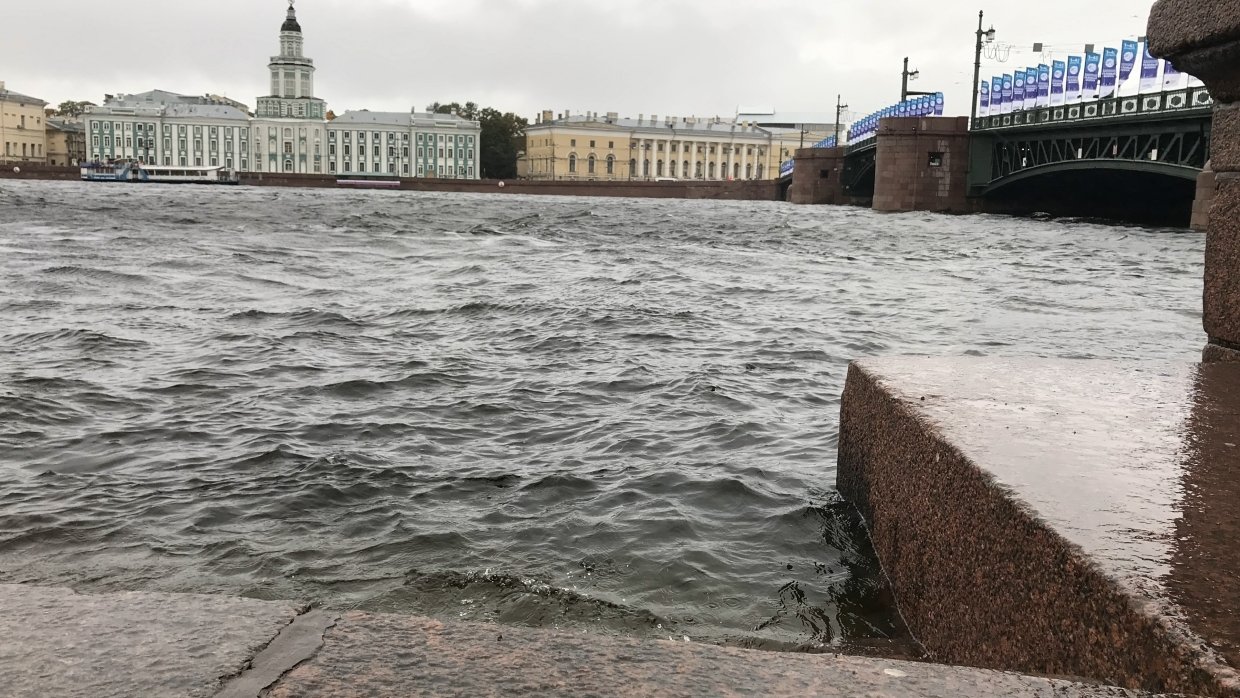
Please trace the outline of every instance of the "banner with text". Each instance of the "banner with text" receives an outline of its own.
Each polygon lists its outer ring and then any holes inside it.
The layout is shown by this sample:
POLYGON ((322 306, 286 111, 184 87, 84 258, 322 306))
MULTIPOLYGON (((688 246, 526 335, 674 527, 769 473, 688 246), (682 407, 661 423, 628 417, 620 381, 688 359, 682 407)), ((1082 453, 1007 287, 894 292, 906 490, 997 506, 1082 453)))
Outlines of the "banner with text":
POLYGON ((1181 85, 1182 73, 1169 61, 1163 60, 1163 90, 1178 89, 1181 85))
POLYGON ((1118 66, 1118 50, 1113 48, 1105 48, 1103 54, 1101 81, 1100 97, 1104 99, 1114 96, 1117 88, 1118 66))
POLYGON ((1042 107, 1049 106, 1050 102, 1051 80, 1051 67, 1047 64, 1040 64, 1038 67, 1038 78, 1037 87, 1038 91, 1037 98, 1037 106, 1042 107))
POLYGON ((1158 81, 1159 59, 1155 58, 1149 51, 1148 41, 1143 46, 1143 52, 1140 79, 1140 92, 1149 92, 1158 90, 1158 81))
POLYGON ((1066 63, 1063 61, 1053 61, 1053 65, 1051 79, 1051 102, 1052 106, 1061 106, 1065 104, 1065 89, 1064 82, 1066 74, 1066 63))
POLYGON ((1085 57, 1084 73, 1082 90, 1084 99, 1093 99, 1097 98, 1099 90, 1099 74, 1101 62, 1101 55, 1097 53, 1087 53, 1085 57))
POLYGON ((1122 86, 1131 76, 1136 62, 1139 46, 1135 40, 1124 40, 1122 43, 1120 60, 1119 77, 1118 83, 1122 86))
POLYGON ((1066 100, 1066 104, 1075 104, 1081 102, 1081 77, 1083 62, 1083 56, 1069 56, 1067 63, 1067 80, 1065 92, 1066 100))

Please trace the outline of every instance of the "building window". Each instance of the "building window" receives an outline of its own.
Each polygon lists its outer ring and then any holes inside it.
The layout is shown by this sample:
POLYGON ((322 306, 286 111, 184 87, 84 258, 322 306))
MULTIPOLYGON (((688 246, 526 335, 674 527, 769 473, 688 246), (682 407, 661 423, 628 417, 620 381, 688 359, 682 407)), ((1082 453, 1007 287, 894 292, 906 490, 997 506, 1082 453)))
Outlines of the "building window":
POLYGON ((589 143, 589 147, 593 149, 594 148, 596 147, 596 141, 592 140, 589 143))
POLYGON ((615 160, 614 156, 609 155, 606 160, 606 173, 609 175, 614 175, 615 160))
POLYGON ((609 141, 608 148, 610 149, 614 149, 614 141, 609 141))
POLYGON ((577 156, 574 154, 570 154, 568 160, 568 173, 576 173, 577 169, 577 156))
POLYGON ((593 175, 596 171, 596 161, 595 156, 591 154, 588 158, 587 165, 587 173, 593 175))

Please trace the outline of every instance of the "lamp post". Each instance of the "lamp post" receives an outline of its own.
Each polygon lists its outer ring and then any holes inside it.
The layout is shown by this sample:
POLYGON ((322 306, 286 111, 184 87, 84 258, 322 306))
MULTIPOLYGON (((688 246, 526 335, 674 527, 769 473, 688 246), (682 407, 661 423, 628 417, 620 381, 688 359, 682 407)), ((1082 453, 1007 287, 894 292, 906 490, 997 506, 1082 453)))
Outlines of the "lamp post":
POLYGON ((848 108, 848 105, 842 103, 842 96, 837 93, 837 101, 834 128, 834 136, 837 148, 840 144, 839 140, 840 132, 840 123, 843 110, 848 108))
POLYGON ((908 83, 912 80, 916 80, 919 76, 919 70, 909 71, 909 58, 905 56, 903 60, 902 82, 900 102, 906 101, 910 93, 908 89, 908 83))
POLYGON ((909 58, 905 57, 903 63, 901 97, 900 101, 902 102, 907 100, 909 96, 924 96, 936 94, 931 92, 908 90, 908 82, 915 80, 919 77, 919 70, 908 70, 909 58))
POLYGON ((996 33, 993 26, 987 30, 982 31, 984 11, 979 11, 978 27, 976 33, 975 60, 970 125, 969 129, 973 129, 977 116, 980 81, 980 70, 983 41, 988 45, 994 41, 996 33))

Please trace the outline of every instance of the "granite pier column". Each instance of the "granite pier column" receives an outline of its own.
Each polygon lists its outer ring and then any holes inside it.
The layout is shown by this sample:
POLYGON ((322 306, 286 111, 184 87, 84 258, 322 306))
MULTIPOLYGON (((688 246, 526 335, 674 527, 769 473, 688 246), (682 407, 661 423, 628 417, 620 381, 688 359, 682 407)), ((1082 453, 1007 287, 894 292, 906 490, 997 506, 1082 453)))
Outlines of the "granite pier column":
POLYGON ((1216 101, 1212 130, 1211 165, 1215 179, 1215 190, 1208 218, 1204 303, 1204 326, 1210 340, 1203 357, 1207 361, 1240 361, 1240 0, 1160 0, 1152 8, 1148 31, 1151 53, 1169 60, 1179 69, 1203 80, 1216 101))

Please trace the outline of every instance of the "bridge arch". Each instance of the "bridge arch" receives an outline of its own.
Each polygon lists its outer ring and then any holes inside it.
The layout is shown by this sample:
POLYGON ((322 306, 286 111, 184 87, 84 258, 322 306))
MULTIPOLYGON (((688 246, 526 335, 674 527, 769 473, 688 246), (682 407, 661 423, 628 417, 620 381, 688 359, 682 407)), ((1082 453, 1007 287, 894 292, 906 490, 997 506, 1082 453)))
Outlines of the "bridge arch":
POLYGON ((1066 172, 1085 172, 1114 171, 1133 172, 1184 180, 1194 183, 1201 172, 1200 168, 1185 165, 1156 161, 1144 161, 1120 159, 1089 159, 1051 163, 1023 168, 989 183, 981 192, 985 196, 999 191, 1004 188, 1032 178, 1047 177, 1066 172))
POLYGON ((1021 215, 1047 213, 1057 216, 1074 216, 1170 226, 1187 226, 1191 218, 1199 170, 1189 166, 1163 162, 1122 160, 1081 160, 1040 165, 1021 169, 992 182, 983 191, 988 211, 1021 215))

